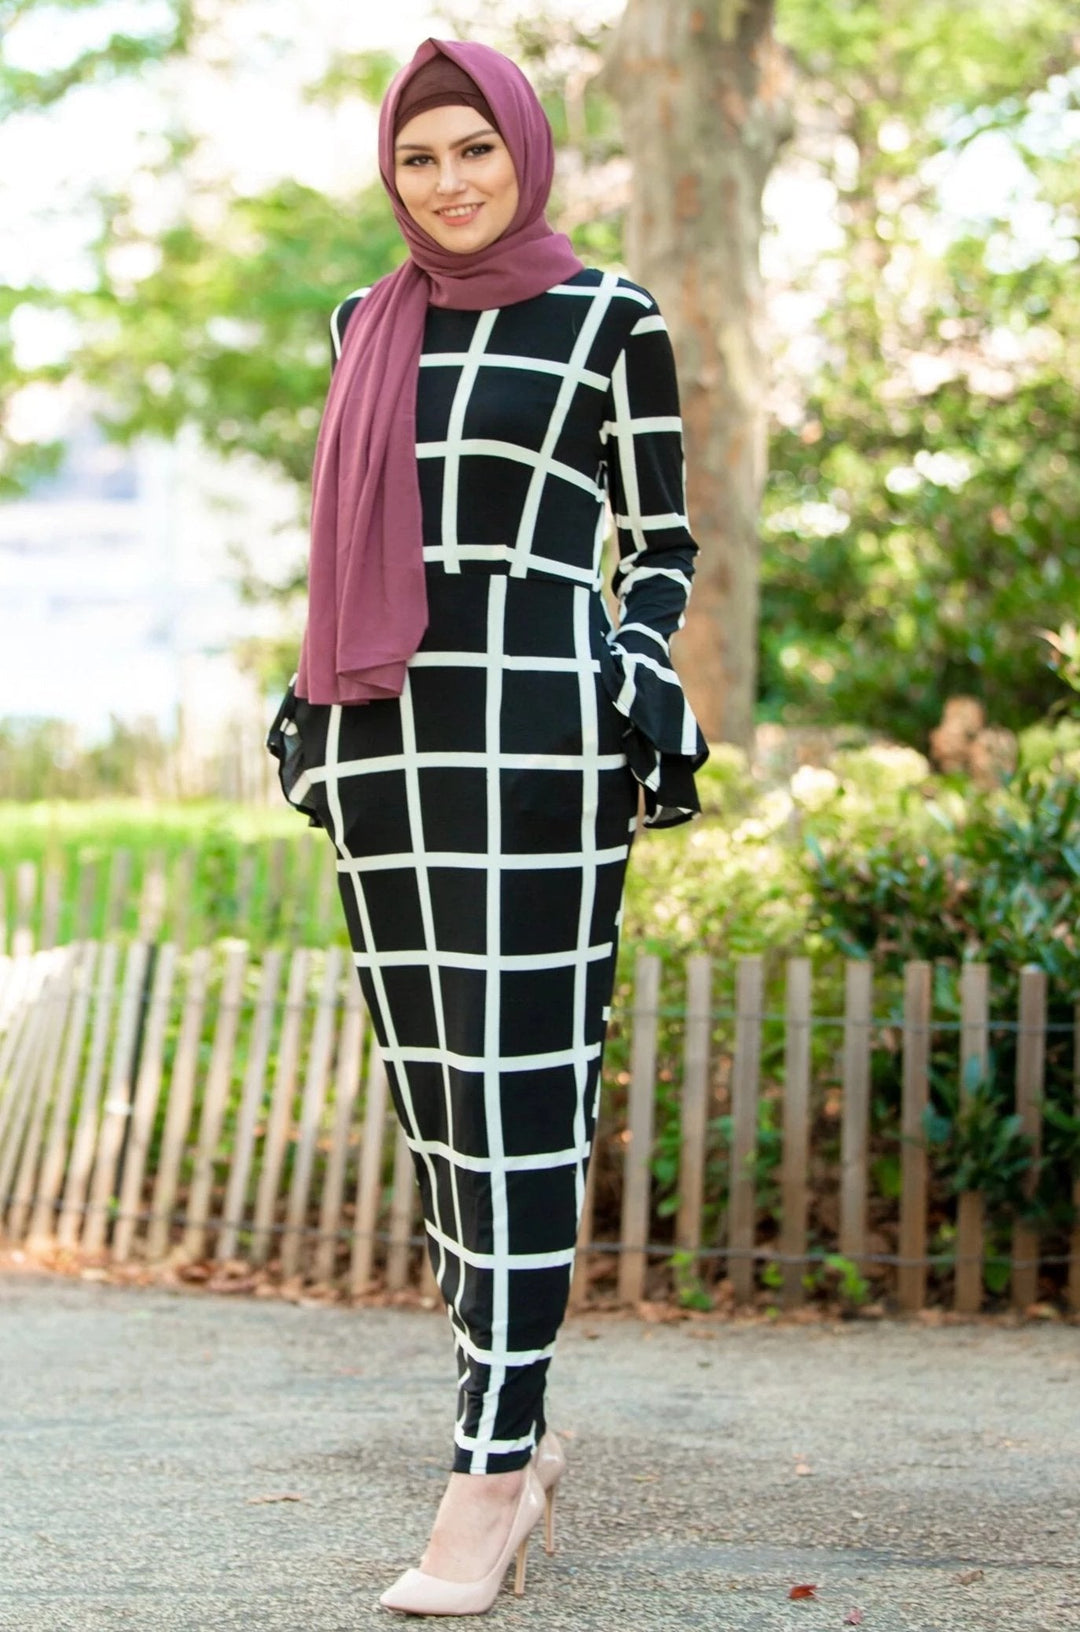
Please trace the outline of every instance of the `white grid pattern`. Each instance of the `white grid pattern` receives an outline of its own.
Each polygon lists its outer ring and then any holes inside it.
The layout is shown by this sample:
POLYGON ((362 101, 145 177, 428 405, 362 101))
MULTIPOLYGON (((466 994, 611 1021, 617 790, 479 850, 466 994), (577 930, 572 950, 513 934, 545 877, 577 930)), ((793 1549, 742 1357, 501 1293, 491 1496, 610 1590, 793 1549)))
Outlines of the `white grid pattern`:
MULTIPOLYGON (((449 1073, 446 1022, 442 999, 442 988, 437 976, 435 928, 428 867, 424 845, 424 814, 420 794, 411 685, 407 676, 402 698, 401 715, 409 832, 412 842, 411 862, 417 883, 424 938, 424 960, 427 966, 441 1060, 444 1103, 449 1141, 454 1141, 454 1113, 452 1087, 449 1073)), ((462 1259, 456 1259, 457 1277, 449 1274, 441 1234, 439 1240, 440 1253, 435 1272, 440 1285, 445 1285, 448 1308, 452 1309, 462 1281, 462 1259)), ((464 1240, 464 1235, 456 1169, 451 1168, 450 1177, 456 1240, 464 1240)), ((415 1151, 420 1144, 419 1126, 414 1116, 410 1137, 415 1151)), ((389 960, 384 956, 381 967, 391 967, 389 960)), ((399 1079, 407 1082, 407 1073, 400 1072, 399 1079)), ((433 1205, 439 1206, 437 1194, 433 1205)))
MULTIPOLYGON (((582 780, 581 841, 582 886, 580 895, 575 966, 573 1036, 584 1040, 586 1029, 586 999, 588 968, 593 952, 590 942, 596 883, 596 824, 599 800, 599 736, 595 686, 592 679, 588 592, 574 591, 574 640, 579 662, 579 705, 583 752, 586 763, 582 780)), ((585 1170, 589 1149, 586 1131, 586 1095, 588 1088, 588 1064, 583 1058, 575 1064, 576 1094, 574 1140, 580 1156, 575 1170, 575 1209, 579 1218, 584 1200, 585 1170)))
MULTIPOLYGON (((460 572, 458 556, 458 495, 462 455, 480 450, 463 441, 464 419, 480 365, 498 313, 494 310, 480 313, 456 389, 450 415, 447 439, 440 447, 439 455, 444 461, 444 476, 441 529, 445 571, 460 572)), ((417 443, 417 458, 432 457, 430 447, 417 443)))

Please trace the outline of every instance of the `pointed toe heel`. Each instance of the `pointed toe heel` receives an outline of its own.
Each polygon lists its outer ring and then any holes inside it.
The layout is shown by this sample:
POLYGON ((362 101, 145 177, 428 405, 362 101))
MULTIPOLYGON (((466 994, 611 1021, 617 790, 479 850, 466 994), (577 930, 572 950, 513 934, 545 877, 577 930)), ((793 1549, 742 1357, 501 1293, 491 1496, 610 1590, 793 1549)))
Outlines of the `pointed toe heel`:
POLYGON ((495 1602, 511 1559, 517 1556, 513 1590, 517 1597, 524 1594, 528 1543, 530 1535, 545 1512, 545 1492, 531 1466, 526 1471, 526 1476, 506 1541, 492 1570, 480 1580, 468 1582, 452 1582, 414 1569, 406 1571, 380 1598, 380 1604, 388 1610, 416 1615, 453 1616, 487 1613, 495 1602))

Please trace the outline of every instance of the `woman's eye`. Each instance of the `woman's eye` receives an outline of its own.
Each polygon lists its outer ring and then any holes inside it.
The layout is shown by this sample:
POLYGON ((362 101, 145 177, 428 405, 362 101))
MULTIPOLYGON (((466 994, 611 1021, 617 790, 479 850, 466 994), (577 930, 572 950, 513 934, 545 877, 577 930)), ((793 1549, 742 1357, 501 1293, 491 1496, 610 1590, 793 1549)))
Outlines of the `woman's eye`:
POLYGON ((469 147, 466 151, 466 156, 483 156, 493 151, 493 144, 487 143, 480 143, 469 147))

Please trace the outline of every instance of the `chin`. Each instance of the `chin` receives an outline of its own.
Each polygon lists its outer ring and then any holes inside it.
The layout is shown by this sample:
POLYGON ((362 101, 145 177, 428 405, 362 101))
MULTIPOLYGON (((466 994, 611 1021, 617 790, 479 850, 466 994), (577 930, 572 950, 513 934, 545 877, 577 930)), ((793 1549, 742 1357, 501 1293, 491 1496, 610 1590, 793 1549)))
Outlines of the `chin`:
POLYGON ((440 246, 449 251, 460 253, 475 253, 487 247, 490 243, 494 242, 494 238, 487 234, 479 234, 467 237, 463 235, 455 234, 453 238, 439 238, 440 246))

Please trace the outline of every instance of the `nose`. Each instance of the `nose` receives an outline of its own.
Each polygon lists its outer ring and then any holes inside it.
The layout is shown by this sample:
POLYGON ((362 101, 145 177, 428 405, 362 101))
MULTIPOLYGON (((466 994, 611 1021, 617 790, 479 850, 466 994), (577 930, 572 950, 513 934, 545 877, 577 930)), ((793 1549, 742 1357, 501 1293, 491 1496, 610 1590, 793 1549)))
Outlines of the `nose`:
POLYGON ((439 163, 439 170, 437 190, 440 194, 448 195, 461 191, 465 184, 464 179, 460 174, 458 154, 454 153, 446 153, 439 163))

